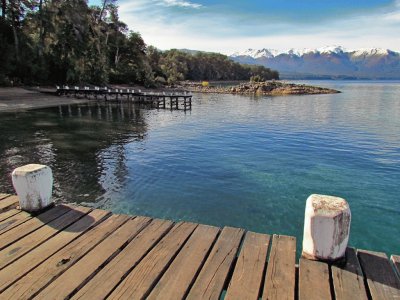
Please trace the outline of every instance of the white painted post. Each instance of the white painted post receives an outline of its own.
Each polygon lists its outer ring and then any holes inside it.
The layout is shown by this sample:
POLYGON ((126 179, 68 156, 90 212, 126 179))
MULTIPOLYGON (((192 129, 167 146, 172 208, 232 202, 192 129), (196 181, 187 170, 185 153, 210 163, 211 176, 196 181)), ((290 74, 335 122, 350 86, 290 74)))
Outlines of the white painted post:
POLYGON ((328 261, 334 261, 344 257, 349 238, 351 218, 351 212, 347 201, 341 198, 332 196, 314 194, 309 196, 306 203, 304 227, 303 246, 302 256, 309 259, 328 261))
POLYGON ((12 173, 12 180, 14 188, 18 196, 19 196, 20 208, 25 211, 32 212, 40 210, 45 208, 53 203, 51 199, 53 182, 52 170, 48 166, 37 164, 29 164, 15 169, 12 173))

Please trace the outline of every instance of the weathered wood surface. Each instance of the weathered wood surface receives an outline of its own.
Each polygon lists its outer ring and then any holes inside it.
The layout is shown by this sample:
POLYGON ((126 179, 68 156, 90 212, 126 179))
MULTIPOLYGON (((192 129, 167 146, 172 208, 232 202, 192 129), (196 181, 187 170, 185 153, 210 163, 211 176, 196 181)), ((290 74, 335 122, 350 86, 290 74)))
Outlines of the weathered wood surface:
POLYGON ((329 267, 327 263, 317 261, 313 261, 302 258, 301 257, 299 267, 299 300, 312 300, 331 299, 330 285, 329 274, 329 267))
POLYGON ((175 226, 149 253, 132 271, 121 283, 110 296, 111 298, 124 299, 143 299, 150 293, 151 289, 166 269, 169 263, 196 227, 196 225, 191 223, 180 223, 175 226))
POLYGON ((141 230, 148 224, 148 218, 136 218, 125 223, 91 251, 91 255, 87 255, 75 264, 54 281, 37 296, 36 299, 63 299, 67 297, 77 289, 98 269, 109 260, 127 243, 141 230))
POLYGON ((367 279, 369 289, 372 299, 400 299, 400 280, 395 273, 386 254, 378 252, 369 251, 363 250, 358 250, 358 255, 362 268, 367 279))
POLYGON ((233 228, 229 227, 225 227, 221 233, 206 262, 188 295, 187 299, 219 299, 224 287, 229 272, 233 266, 233 262, 236 256, 242 238, 244 233, 242 229, 233 228))
POLYGON ((259 297, 263 273, 267 259, 267 254, 270 240, 270 236, 263 234, 259 234, 251 232, 248 232, 244 240, 234 271, 232 278, 229 285, 225 299, 252 299, 257 300, 259 297))
POLYGON ((129 219, 127 216, 114 215, 109 218, 90 231, 86 234, 81 236, 52 256, 44 263, 40 265, 23 277, 3 293, 4 298, 9 298, 26 299, 36 294, 42 290, 51 282, 69 268, 92 249, 105 238, 117 229, 129 219))
POLYGON ((0 193, 0 200, 2 200, 10 196, 9 194, 0 193))
MULTIPOLYGON (((269 235, 250 232, 230 227, 220 228, 183 222, 176 224, 170 221, 120 215, 113 215, 106 211, 66 205, 57 206, 37 216, 32 216, 11 206, 0 212, 0 226, 6 226, 0 237, 0 244, 3 248, 0 252, 0 299, 65 299, 116 299, 220 299, 221 295, 227 299, 296 299, 352 299, 399 299, 400 288, 399 277, 394 268, 399 268, 399 256, 393 255, 390 260, 383 254, 347 248, 347 261, 334 265, 304 259, 300 260, 298 276, 296 276, 295 259, 296 242, 294 237, 274 235, 272 241, 269 235)), ((3 201, 12 196, 4 195, 3 201)))
POLYGON ((17 259, 47 240, 48 239, 76 221, 85 215, 90 212, 90 209, 81 207, 71 211, 48 223, 48 226, 44 226, 40 228, 21 239, 9 246, 0 251, 0 269, 4 268, 4 267, 17 259))
POLYGON ((111 213, 100 210, 95 210, 90 213, 61 232, 49 240, 34 249, 11 264, 1 270, 0 271, 0 292, 1 292, 13 283, 42 263, 49 257, 64 247, 70 242, 87 231, 87 230, 96 225, 111 213))
POLYGON ((396 255, 392 255, 391 258, 392 261, 399 277, 400 279, 400 256, 396 255))
POLYGON ((15 227, 1 235, 0 245, 0 249, 2 249, 35 231, 50 222, 56 219, 66 213, 71 211, 69 208, 63 205, 60 205, 53 209, 47 211, 40 215, 36 218, 32 218, 28 221, 24 222, 19 226, 15 227))
POLYGON ((295 270, 296 248, 296 240, 294 237, 278 235, 274 235, 272 245, 266 277, 265 282, 263 296, 262 300, 269 299, 269 300, 276 299, 294 299, 295 291, 295 270))
MULTIPOLYGON (((12 210, 8 210, 1 214, 0 215, 0 221, 3 225, 3 222, 10 218, 11 217, 12 217, 20 213, 20 211, 16 209, 10 209, 12 210)), ((0 226, 0 230, 2 230, 1 228, 0 226)))
POLYGON ((337 300, 361 300, 368 299, 364 283, 364 279, 363 275, 362 270, 357 257, 356 250, 352 248, 346 248, 346 261, 338 265, 332 265, 332 275, 333 283, 335 294, 337 300))
POLYGON ((200 269, 219 232, 219 228, 203 225, 199 225, 171 265, 152 291, 148 299, 183 299, 186 295, 197 273, 200 269))
POLYGON ((19 200, 17 196, 6 196, 8 197, 4 197, 1 201, 0 199, 0 212, 6 211, 12 208, 16 208, 19 204, 19 200))

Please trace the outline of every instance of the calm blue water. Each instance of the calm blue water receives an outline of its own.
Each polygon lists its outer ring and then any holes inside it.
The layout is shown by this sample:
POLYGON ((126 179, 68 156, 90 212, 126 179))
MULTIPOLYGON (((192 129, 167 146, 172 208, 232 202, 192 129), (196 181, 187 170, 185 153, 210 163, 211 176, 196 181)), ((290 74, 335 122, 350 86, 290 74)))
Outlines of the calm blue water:
POLYGON ((0 164, 5 167, 0 170, 0 190, 12 191, 9 174, 14 167, 30 162, 40 162, 52 166, 56 176, 55 194, 58 199, 109 209, 119 213, 135 214, 168 219, 192 221, 221 226, 229 225, 259 232, 295 235, 301 244, 305 203, 308 196, 313 193, 335 195, 348 199, 352 212, 351 245, 355 247, 400 254, 400 82, 314 81, 311 84, 340 89, 342 94, 307 96, 260 97, 195 94, 192 112, 137 109, 129 106, 91 104, 71 107, 63 107, 13 114, 0 114, 0 164))

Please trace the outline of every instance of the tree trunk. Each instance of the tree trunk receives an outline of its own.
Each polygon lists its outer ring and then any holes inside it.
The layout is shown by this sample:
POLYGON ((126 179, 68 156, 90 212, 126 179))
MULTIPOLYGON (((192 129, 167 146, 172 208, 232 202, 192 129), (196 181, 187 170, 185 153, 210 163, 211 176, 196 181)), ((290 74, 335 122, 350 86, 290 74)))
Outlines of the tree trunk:
POLYGON ((2 14, 2 18, 5 19, 6 13, 6 0, 2 0, 2 6, 1 4, 2 14))
POLYGON ((104 11, 108 2, 108 0, 103 0, 102 4, 103 3, 101 11, 99 17, 97 21, 98 23, 101 22, 104 11))
POLYGON ((14 39, 15 52, 15 56, 18 63, 19 60, 19 40, 16 28, 14 27, 16 26, 12 26, 14 39))
POLYGON ((43 12, 43 0, 40 0, 39 5, 39 18, 40 22, 39 29, 39 39, 38 52, 38 56, 42 58, 44 46, 44 31, 43 12))
POLYGON ((115 58, 115 66, 116 68, 119 62, 119 48, 118 46, 116 51, 115 58))
POLYGON ((12 23, 12 27, 14 39, 15 53, 16 61, 19 62, 19 39, 17 29, 17 25, 15 13, 13 8, 11 6, 10 10, 11 8, 12 23))

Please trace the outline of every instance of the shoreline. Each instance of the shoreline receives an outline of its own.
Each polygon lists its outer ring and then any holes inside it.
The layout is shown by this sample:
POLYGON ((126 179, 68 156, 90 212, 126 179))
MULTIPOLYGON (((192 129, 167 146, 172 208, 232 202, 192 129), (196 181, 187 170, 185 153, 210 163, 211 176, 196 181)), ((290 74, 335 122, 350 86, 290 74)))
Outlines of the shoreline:
MULTIPOLYGON (((146 92, 162 92, 181 91, 183 90, 196 93, 209 93, 222 94, 268 96, 301 95, 330 94, 340 93, 341 91, 313 86, 275 81, 270 81, 254 83, 240 83, 234 86, 203 86, 201 82, 192 82, 186 81, 181 82, 174 86, 158 88, 146 88, 139 86, 134 86, 133 89, 139 89, 146 92)), ((55 88, 23 87, 6 87, 0 89, 0 112, 15 112, 41 108, 53 107, 61 105, 76 104, 83 104, 93 100, 87 99, 81 99, 73 97, 62 97, 55 95, 55 88)), ((113 88, 132 88, 132 86, 124 85, 109 85, 113 88)))
POLYGON ((41 91, 33 88, 11 87, 13 88, 0 88, 0 113, 5 113, 20 112, 34 109, 51 107, 55 107, 60 105, 77 104, 81 104, 86 103, 91 100, 85 99, 69 98, 52 95, 50 91, 45 90, 41 91))

